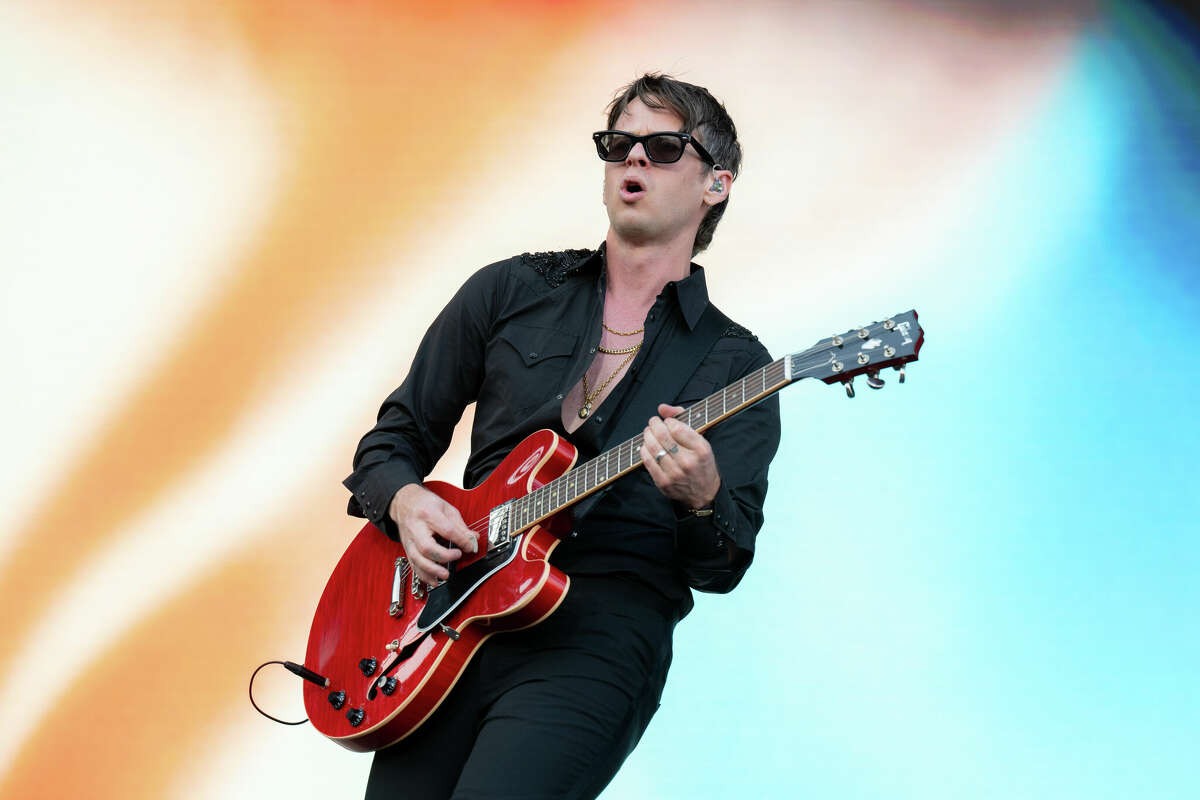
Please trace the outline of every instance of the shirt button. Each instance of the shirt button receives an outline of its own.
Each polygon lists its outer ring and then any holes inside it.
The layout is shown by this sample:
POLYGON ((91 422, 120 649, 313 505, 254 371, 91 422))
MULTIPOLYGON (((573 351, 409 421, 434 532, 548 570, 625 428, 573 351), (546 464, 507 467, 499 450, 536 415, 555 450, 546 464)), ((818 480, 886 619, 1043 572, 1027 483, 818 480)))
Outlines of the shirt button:
POLYGON ((529 355, 530 358, 536 358, 538 354, 535 352, 530 352, 529 355))
POLYGON ((556 399, 560 400, 564 399, 564 395, 562 394, 558 394, 557 396, 556 394, 556 399))
POLYGON ((596 352, 596 348, 592 347, 589 352, 591 353, 595 353, 596 352))

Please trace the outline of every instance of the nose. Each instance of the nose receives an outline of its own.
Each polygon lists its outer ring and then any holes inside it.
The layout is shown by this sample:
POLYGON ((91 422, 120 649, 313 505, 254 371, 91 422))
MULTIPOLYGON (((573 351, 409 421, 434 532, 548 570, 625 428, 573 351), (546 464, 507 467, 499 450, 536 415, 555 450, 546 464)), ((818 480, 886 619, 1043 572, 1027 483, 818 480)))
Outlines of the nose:
POLYGON ((645 152, 644 143, 638 141, 629 151, 624 162, 627 166, 631 166, 635 165, 644 167, 649 165, 650 161, 645 152))

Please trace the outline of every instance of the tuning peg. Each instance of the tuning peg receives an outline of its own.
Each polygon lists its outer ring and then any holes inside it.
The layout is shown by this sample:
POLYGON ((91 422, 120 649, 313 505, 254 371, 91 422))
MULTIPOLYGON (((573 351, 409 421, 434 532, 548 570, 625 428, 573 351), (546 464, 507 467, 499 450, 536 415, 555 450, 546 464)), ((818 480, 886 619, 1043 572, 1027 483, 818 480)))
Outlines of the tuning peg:
POLYGON ((894 368, 899 374, 898 380, 902 385, 905 381, 905 369, 904 365, 901 365, 894 368))
POLYGON ((868 373, 866 380, 868 386, 872 389, 881 389, 885 385, 885 381, 879 377, 877 370, 872 372, 868 373))
POLYGON ((853 382, 853 376, 844 381, 846 393, 849 398, 855 398, 855 392, 853 382))

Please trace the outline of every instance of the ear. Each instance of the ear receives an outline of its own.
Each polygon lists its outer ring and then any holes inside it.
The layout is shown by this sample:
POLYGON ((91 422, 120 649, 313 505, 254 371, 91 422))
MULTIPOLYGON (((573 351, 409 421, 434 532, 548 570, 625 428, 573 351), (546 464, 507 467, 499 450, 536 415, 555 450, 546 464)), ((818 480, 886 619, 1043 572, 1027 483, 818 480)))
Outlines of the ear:
POLYGON ((733 173, 728 170, 713 170, 707 179, 707 183, 703 198, 704 205, 714 206, 726 200, 729 196, 733 180, 733 173))

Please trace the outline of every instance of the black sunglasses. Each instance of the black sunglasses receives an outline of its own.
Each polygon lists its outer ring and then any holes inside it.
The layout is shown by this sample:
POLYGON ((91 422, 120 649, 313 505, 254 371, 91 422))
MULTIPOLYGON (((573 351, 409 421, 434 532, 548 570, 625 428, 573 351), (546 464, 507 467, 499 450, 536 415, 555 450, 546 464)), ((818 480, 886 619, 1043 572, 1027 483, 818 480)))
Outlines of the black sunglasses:
POLYGON ((627 132, 615 130, 606 130, 593 133, 593 137, 599 157, 607 162, 619 162, 624 160, 635 145, 641 142, 648 158, 655 163, 673 163, 679 161, 689 143, 693 146, 699 156, 714 169, 721 169, 715 160, 701 144, 690 134, 679 132, 657 132, 639 136, 627 132))

